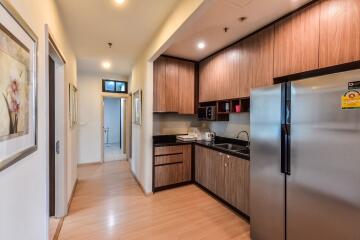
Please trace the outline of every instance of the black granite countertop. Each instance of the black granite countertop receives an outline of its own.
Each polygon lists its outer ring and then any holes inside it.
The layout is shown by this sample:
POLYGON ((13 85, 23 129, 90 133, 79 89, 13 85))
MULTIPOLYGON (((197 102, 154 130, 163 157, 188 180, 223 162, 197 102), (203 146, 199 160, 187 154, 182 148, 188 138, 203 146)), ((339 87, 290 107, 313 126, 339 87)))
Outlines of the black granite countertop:
POLYGON ((250 154, 247 154, 236 152, 222 148, 221 148, 215 145, 217 144, 226 143, 238 144, 236 145, 246 146, 248 141, 244 141, 236 139, 222 137, 216 136, 215 141, 182 141, 177 139, 175 135, 161 135, 159 136, 153 136, 153 146, 155 147, 170 146, 179 145, 194 144, 210 148, 211 149, 227 154, 241 158, 246 160, 250 160, 250 154))

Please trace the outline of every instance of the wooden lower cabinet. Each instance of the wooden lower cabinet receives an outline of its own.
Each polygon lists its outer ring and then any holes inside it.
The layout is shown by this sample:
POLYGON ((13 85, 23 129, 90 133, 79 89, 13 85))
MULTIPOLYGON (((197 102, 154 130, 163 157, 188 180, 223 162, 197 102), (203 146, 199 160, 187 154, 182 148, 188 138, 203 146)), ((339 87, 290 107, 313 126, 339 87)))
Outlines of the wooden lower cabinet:
POLYGON ((178 164, 173 164, 157 166, 155 168, 155 179, 154 179, 156 188, 157 187, 161 187, 174 184, 183 182, 183 168, 182 163, 176 163, 178 164))
POLYGON ((245 214, 249 215, 249 182, 250 168, 249 170, 250 163, 249 161, 221 153, 217 151, 206 148, 207 147, 195 146, 195 181, 212 192, 225 201, 245 214))
POLYGON ((246 214, 249 215, 249 205, 250 167, 250 161, 241 159, 236 157, 230 156, 227 160, 226 175, 225 200, 229 202, 232 205, 246 214))
POLYGON ((170 146, 160 147, 155 147, 154 154, 154 189, 180 183, 189 182, 192 178, 191 171, 192 173, 192 145, 191 144, 187 145, 170 146))

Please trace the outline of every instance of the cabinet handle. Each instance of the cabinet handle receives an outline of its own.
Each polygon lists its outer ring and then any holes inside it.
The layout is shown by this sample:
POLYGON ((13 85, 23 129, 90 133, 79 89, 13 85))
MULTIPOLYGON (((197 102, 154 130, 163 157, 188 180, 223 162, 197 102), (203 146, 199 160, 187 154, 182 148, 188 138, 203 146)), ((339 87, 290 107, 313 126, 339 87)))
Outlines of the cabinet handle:
POLYGON ((229 165, 226 163, 223 165, 226 167, 229 165))
POLYGON ((227 158, 230 159, 230 157, 231 156, 227 155, 227 158))

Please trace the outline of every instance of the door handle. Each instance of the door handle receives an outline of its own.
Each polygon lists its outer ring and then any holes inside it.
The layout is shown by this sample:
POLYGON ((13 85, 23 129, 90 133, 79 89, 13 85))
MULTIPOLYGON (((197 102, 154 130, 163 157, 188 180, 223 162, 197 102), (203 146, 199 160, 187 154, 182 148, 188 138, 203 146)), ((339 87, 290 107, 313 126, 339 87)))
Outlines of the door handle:
POLYGON ((60 154, 60 141, 58 141, 60 140, 56 141, 56 145, 55 147, 56 151, 55 149, 56 153, 56 154, 60 154))
POLYGON ((290 124, 282 124, 281 127, 281 173, 283 173, 289 175, 291 174, 290 161, 290 124))

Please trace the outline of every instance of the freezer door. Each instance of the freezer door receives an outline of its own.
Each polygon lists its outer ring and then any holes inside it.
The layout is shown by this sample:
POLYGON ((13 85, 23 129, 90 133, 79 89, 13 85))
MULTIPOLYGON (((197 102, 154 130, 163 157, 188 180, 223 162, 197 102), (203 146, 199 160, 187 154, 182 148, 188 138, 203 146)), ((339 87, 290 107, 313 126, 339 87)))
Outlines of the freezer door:
POLYGON ((291 173, 287 178, 287 240, 337 240, 341 239, 348 240, 360 240, 360 109, 341 110, 341 98, 347 90, 348 82, 360 80, 360 70, 348 72, 335 74, 293 82, 291 88, 291 173))
POLYGON ((285 176, 281 172, 281 85, 276 85, 271 87, 253 90, 251 94, 251 101, 250 120, 251 124, 250 151, 250 208, 251 236, 253 240, 283 240, 285 236, 285 176))

